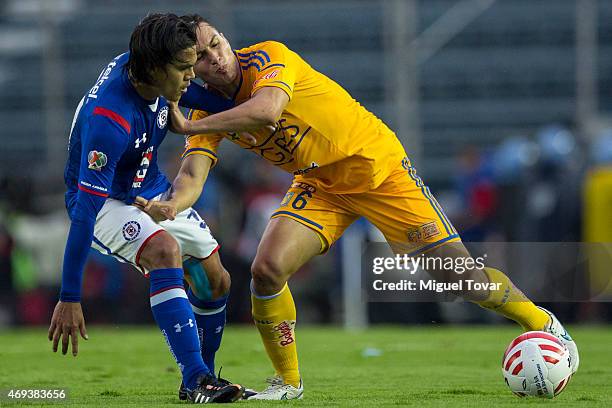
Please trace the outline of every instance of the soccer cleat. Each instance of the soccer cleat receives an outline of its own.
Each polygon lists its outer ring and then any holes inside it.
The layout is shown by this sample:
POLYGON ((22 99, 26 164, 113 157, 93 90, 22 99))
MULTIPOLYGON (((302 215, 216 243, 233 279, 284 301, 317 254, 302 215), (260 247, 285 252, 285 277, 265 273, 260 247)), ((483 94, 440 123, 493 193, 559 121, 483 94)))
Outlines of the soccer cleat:
MULTIPOLYGON (((179 400, 187 400, 189 396, 189 391, 181 381, 180 387, 178 392, 179 400)), ((258 394, 254 389, 244 388, 244 392, 241 398, 245 400, 252 396, 258 394)), ((230 381, 221 377, 220 378, 221 370, 219 368, 219 373, 217 377, 218 382, 225 385, 233 385, 230 381)))
MULTIPOLYGON (((244 392, 244 388, 240 385, 227 382, 224 383, 218 380, 214 375, 206 374, 198 377, 197 382, 198 386, 193 390, 190 391, 183 387, 180 388, 186 391, 188 400, 193 403, 197 403, 201 404, 208 403, 231 403, 241 398, 244 392)), ((179 399, 181 396, 179 392, 179 399)))
POLYGON ((269 384, 266 389, 248 398, 250 400, 281 400, 302 399, 304 390, 302 380, 298 388, 297 388, 289 384, 284 384, 282 378, 278 376, 267 378, 266 382, 269 384))
POLYGON ((576 344, 560 322, 553 313, 544 308, 538 306, 538 308, 545 312, 549 315, 550 319, 549 323, 547 323, 543 330, 553 335, 559 339, 567 348, 570 354, 571 362, 572 374, 576 372, 579 366, 579 356, 576 344))
POLYGON ((189 392, 187 388, 185 387, 183 382, 181 382, 178 393, 179 400, 187 400, 189 396, 189 392))

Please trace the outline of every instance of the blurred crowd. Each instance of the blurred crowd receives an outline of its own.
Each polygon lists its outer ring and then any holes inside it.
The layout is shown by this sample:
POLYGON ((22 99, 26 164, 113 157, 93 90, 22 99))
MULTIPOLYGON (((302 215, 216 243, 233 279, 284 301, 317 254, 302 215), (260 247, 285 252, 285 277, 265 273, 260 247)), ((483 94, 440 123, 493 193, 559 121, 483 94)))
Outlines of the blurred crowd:
MULTIPOLYGON (((446 184, 430 186, 465 241, 577 242, 607 239, 590 234, 585 227, 585 186, 592 171, 612 166, 612 131, 603 131, 589 144, 570 129, 559 125, 550 125, 533 134, 507 138, 494 148, 484 150, 475 145, 467 145, 455 158, 455 169, 446 184)), ((222 146, 221 162, 211 173, 203 193, 195 207, 204 217, 221 244, 221 258, 232 276, 232 293, 228 319, 234 322, 249 322, 251 318, 249 293, 250 265, 269 217, 282 198, 292 179, 253 155, 238 151, 232 146, 222 146)), ((0 204, 0 326, 15 324, 47 324, 59 291, 63 250, 69 225, 65 211, 41 215, 23 211, 25 195, 11 195, 4 179, 0 204)), ((84 309, 89 322, 111 324, 152 322, 149 311, 147 281, 133 268, 92 250, 85 271, 83 299, 84 309)), ((320 257, 300 271, 291 282, 301 313, 301 322, 336 323, 342 319, 342 283, 340 245, 336 244, 326 256, 320 257)), ((371 304, 370 321, 412 322, 445 321, 445 309, 433 304, 371 304), (417 311, 407 315, 406 310, 417 311)), ((567 318, 580 321, 610 318, 608 303, 571 302, 557 307, 567 318)), ((172 146, 163 157, 164 168, 170 176, 176 174, 180 147, 172 146)), ((373 228, 366 223, 359 223, 359 228, 373 228)), ((478 313, 466 321, 479 321, 478 313)))

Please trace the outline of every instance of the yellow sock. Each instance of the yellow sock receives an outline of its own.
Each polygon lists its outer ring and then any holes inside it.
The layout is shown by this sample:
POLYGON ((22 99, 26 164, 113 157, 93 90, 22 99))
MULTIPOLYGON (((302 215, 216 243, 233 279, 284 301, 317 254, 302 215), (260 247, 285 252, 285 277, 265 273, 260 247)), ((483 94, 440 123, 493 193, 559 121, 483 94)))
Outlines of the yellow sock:
POLYGON ((268 355, 277 373, 281 375, 285 383, 299 388, 300 376, 298 368, 298 361, 295 332, 296 316, 295 304, 289 288, 286 284, 283 289, 276 295, 270 296, 257 296, 252 293, 252 314, 256 325, 259 331, 268 355))
POLYGON ((490 283, 500 283, 498 290, 491 290, 489 296, 486 300, 477 303, 482 307, 496 312, 520 324, 525 331, 543 330, 549 319, 548 314, 538 308, 517 288, 514 285, 505 274, 497 269, 486 267, 485 271, 490 283))

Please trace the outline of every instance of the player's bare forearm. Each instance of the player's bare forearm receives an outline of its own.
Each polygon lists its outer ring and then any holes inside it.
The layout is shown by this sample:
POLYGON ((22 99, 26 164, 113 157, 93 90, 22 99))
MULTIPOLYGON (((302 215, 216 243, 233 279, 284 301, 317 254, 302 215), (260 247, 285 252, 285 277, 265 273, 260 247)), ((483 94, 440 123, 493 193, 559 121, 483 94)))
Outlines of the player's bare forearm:
POLYGON ((148 200, 142 197, 138 196, 133 204, 151 216, 154 221, 159 222, 170 220, 174 220, 177 214, 192 206, 196 202, 200 195, 205 181, 212 163, 210 158, 200 155, 192 155, 185 158, 182 163, 179 172, 174 181, 172 187, 172 191, 169 199, 164 201, 148 200))
POLYGON ((173 183, 171 196, 169 201, 174 204, 179 213, 190 207, 196 202, 200 195, 212 164, 212 160, 206 156, 200 155, 190 155, 183 159, 180 169, 173 183))
POLYGON ((268 126, 272 126, 277 122, 289 100, 289 98, 285 92, 277 88, 263 88, 247 101, 229 110, 208 116, 202 119, 195 121, 187 121, 178 108, 172 109, 171 113, 173 121, 180 130, 180 133, 189 134, 200 134, 234 132, 246 132, 256 130, 268 126))

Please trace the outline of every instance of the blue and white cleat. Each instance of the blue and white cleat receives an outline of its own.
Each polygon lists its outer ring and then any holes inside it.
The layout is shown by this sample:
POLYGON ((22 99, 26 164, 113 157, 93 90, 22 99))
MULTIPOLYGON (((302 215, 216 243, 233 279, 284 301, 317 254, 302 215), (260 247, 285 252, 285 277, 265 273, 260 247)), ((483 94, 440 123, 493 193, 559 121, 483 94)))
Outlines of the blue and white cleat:
POLYGON ((266 389, 248 398, 250 400, 281 400, 302 399, 304 390, 302 380, 297 388, 289 384, 284 384, 282 378, 278 376, 267 378, 266 382, 269 384, 266 389))
POLYGON ((576 344, 572 338, 560 322, 553 313, 544 308, 538 306, 538 308, 549 314, 550 320, 546 325, 543 330, 553 335, 559 339, 567 348, 570 354, 571 360, 572 375, 576 372, 579 366, 579 355, 578 350, 576 344))

